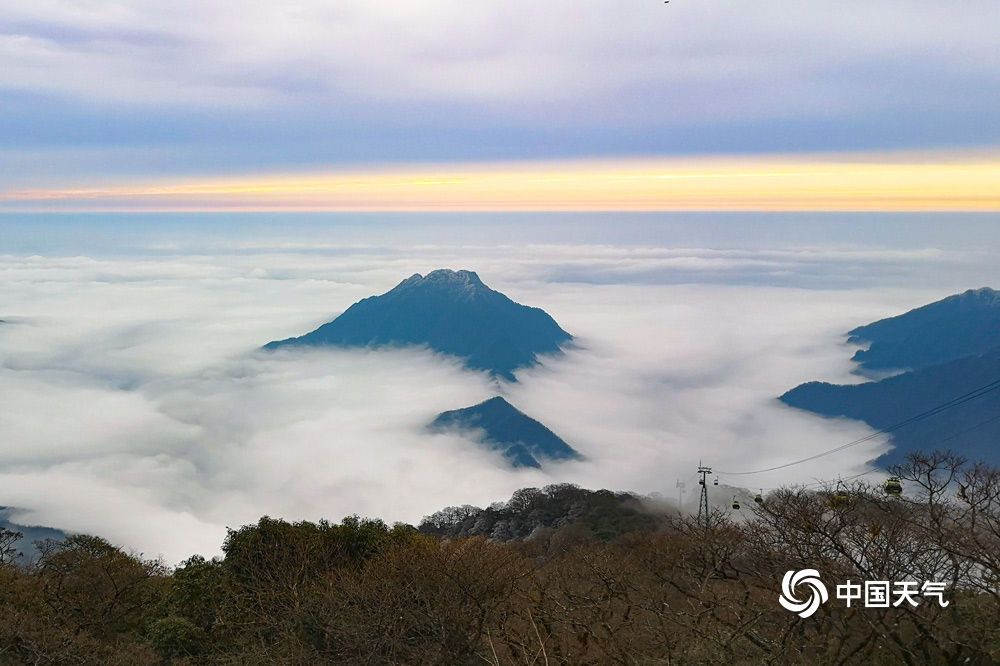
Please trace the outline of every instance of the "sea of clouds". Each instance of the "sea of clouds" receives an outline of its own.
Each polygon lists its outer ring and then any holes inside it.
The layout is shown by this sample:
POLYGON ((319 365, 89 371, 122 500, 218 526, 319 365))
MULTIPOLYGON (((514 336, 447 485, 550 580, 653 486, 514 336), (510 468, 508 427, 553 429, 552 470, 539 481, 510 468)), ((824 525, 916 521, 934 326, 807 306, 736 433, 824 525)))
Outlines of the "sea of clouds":
MULTIPOLYGON (((670 231, 599 245, 581 234, 579 242, 516 242, 519 232, 512 226, 478 243, 436 230, 418 243, 338 243, 335 232, 322 239, 210 242, 77 254, 61 251, 0 254, 0 506, 14 507, 14 521, 95 534, 173 563, 196 553, 216 555, 227 530, 268 515, 293 520, 338 519, 353 514, 413 523, 448 504, 488 505, 523 487, 562 482, 676 496, 676 481, 686 482, 690 502, 699 460, 727 473, 771 467, 830 449, 871 433, 863 423, 821 418, 785 407, 774 398, 803 381, 857 382, 844 332, 961 290, 996 283, 994 251, 982 245, 964 250, 924 244, 766 242, 669 245, 670 231), (385 292, 404 278, 438 268, 474 269, 487 284, 519 302, 543 308, 576 338, 566 352, 518 373, 518 383, 498 382, 424 349, 259 351, 266 342, 308 332, 366 296, 385 292), (587 459, 516 471, 459 433, 430 434, 425 427, 440 411, 469 406, 499 393, 553 430, 587 459)), ((888 444, 878 439, 777 473, 722 478, 752 489, 858 475, 888 444)))

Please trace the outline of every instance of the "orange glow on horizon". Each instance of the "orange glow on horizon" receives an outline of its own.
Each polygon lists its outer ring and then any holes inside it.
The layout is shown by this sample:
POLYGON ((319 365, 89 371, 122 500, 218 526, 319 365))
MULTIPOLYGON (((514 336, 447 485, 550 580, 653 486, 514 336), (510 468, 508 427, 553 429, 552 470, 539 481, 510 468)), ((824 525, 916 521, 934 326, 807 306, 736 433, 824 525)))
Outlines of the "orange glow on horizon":
POLYGON ((675 210, 743 210, 1000 211, 1000 155, 859 154, 855 155, 772 156, 599 160, 451 165, 422 165, 317 174, 217 178, 89 188, 42 189, 0 192, 0 210, 157 211, 384 211, 675 210))

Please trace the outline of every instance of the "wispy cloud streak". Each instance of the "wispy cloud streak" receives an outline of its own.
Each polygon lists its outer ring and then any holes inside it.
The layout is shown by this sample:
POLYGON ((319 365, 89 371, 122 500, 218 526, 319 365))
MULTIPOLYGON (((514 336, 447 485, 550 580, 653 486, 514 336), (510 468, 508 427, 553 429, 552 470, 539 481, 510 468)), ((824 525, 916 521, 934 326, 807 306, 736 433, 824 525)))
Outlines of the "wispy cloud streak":
POLYGON ((796 210, 875 211, 1000 210, 1000 157, 993 155, 903 154, 886 154, 774 156, 456 165, 425 165, 332 173, 209 179, 89 188, 16 190, 0 193, 0 207, 11 210, 310 210, 322 211, 517 210, 796 210))

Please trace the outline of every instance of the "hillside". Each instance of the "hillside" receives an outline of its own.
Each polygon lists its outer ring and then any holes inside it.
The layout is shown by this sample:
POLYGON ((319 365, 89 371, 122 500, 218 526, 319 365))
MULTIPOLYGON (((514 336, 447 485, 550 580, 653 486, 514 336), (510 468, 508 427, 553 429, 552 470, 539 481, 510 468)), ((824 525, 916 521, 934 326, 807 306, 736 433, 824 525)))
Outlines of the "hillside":
POLYGON ((427 517, 418 528, 350 515, 341 521, 295 522, 264 516, 258 522, 227 530, 219 558, 191 557, 174 569, 95 536, 77 535, 47 545, 35 563, 0 562, 0 663, 6 665, 147 666, 322 664, 333 666, 422 666, 665 664, 908 666, 915 664, 995 664, 1000 645, 994 571, 1000 539, 994 528, 1000 518, 996 481, 1000 469, 962 463, 946 455, 915 457, 900 468, 906 500, 886 495, 877 484, 852 483, 848 503, 832 503, 831 491, 781 487, 739 510, 715 509, 706 523, 629 492, 590 491, 566 484, 520 490, 487 508, 454 506, 427 517), (843 583, 885 577, 914 582, 912 604, 861 605, 834 593, 843 583), (806 611, 778 602, 787 572, 815 568, 830 594, 806 611), (948 498, 942 491, 953 477, 968 483, 960 494, 948 498), (941 581, 940 591, 919 585, 919 581, 941 581))
POLYGON ((446 508, 424 518, 418 529, 423 533, 435 536, 452 538, 476 536, 486 536, 495 541, 507 541, 556 535, 605 541, 633 532, 655 532, 666 524, 668 515, 674 515, 667 505, 636 494, 604 490, 592 491, 570 484, 558 484, 541 488, 526 488, 516 491, 509 501, 496 503, 485 509, 467 505, 446 508))
MULTIPOLYGON (((868 350, 859 350, 853 357, 866 370, 903 369, 902 373, 881 380, 853 385, 839 385, 817 382, 801 384, 778 398, 787 405, 830 417, 842 417, 860 420, 877 430, 889 429, 1000 379, 1000 292, 983 288, 964 292, 896 316, 853 329, 849 334, 852 342, 872 342, 868 350)), ((892 431, 893 448, 875 462, 882 466, 897 463, 912 451, 947 448, 964 456, 1000 464, 1000 389, 947 408, 939 413, 915 421, 892 431)))
MULTIPOLYGON (((844 417, 863 421, 877 430, 889 428, 1000 379, 1000 351, 985 355, 964 358, 887 378, 880 381, 853 385, 840 385, 812 382, 798 386, 779 397, 785 404, 829 417, 844 417)), ((892 432, 893 448, 875 462, 881 466, 899 463, 909 452, 947 448, 972 459, 980 459, 996 464, 1000 463, 1000 390, 996 390, 892 432)))
POLYGON ((868 350, 859 350, 853 357, 863 368, 871 370, 916 369, 968 356, 983 354, 1000 346, 1000 293, 989 287, 964 292, 899 315, 856 328, 849 332, 849 342, 871 342, 868 350))

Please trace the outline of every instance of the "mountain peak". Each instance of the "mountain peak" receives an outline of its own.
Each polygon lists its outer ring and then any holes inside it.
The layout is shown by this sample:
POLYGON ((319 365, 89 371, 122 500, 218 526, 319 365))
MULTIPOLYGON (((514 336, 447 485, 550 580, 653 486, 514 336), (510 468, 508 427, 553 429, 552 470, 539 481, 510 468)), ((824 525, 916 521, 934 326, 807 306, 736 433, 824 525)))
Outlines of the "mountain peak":
POLYGON ((436 269, 423 278, 424 281, 430 283, 445 283, 460 284, 464 286, 472 286, 485 287, 481 280, 476 272, 462 269, 456 271, 449 269, 436 269))
POLYGON ((949 298, 977 301, 986 305, 996 305, 1000 300, 1000 291, 987 287, 982 287, 978 289, 970 289, 963 293, 949 298))
POLYGON ((581 455, 541 423, 523 413, 502 397, 496 396, 470 407, 443 412, 437 416, 429 426, 432 431, 455 429, 479 432, 477 439, 484 446, 502 453, 513 467, 541 467, 539 459, 559 460, 580 459, 581 455))
POLYGON ((437 269, 424 276, 417 273, 403 281, 389 293, 416 290, 436 291, 461 298, 474 298, 481 292, 495 292, 484 284, 475 272, 466 270, 437 269))
POLYGON ((462 358, 467 367, 489 371, 492 375, 515 381, 514 370, 537 364, 537 353, 559 353, 560 345, 572 339, 544 310, 519 304, 489 287, 473 271, 440 269, 426 275, 414 274, 386 293, 360 300, 334 320, 303 336, 268 343, 264 348, 273 349, 284 346, 318 346, 377 347, 397 345, 425 345, 433 350, 462 358))

